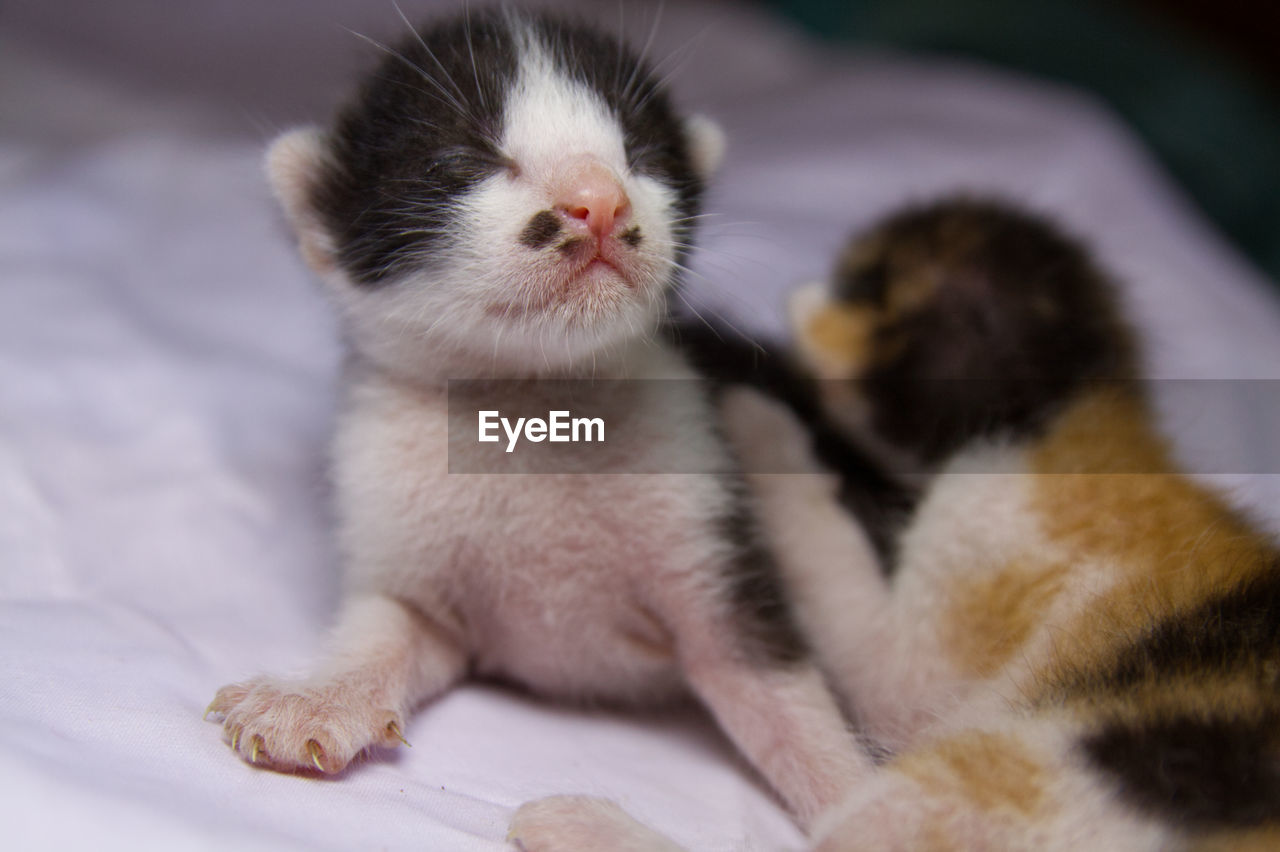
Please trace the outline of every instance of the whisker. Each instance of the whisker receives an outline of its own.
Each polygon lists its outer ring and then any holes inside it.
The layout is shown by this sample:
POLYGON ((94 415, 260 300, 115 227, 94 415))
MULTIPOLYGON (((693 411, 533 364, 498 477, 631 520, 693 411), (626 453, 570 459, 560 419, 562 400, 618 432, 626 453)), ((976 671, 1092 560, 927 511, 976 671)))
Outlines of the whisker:
MULTIPOLYGON (((418 73, 425 80, 433 85, 437 90, 445 103, 457 110, 461 114, 469 117, 469 113, 458 100, 420 66, 413 62, 400 52, 377 40, 356 31, 347 29, 348 32, 373 46, 379 50, 397 59, 418 73)), ((422 37, 418 36, 420 43, 422 37)), ((434 58, 434 54, 430 55, 434 58)))
POLYGON ((464 21, 465 37, 477 93, 483 111, 487 114, 489 110, 483 88, 480 83, 474 51, 470 21, 470 9, 469 0, 464 3, 464 21))
MULTIPOLYGON (((406 26, 411 32, 418 43, 440 71, 445 80, 451 85, 461 102, 466 102, 464 93, 436 55, 427 44, 418 29, 413 26, 400 7, 397 0, 392 0, 392 6, 406 26)), ((474 118, 467 109, 460 110, 469 117, 474 118)))
POLYGON ((667 90, 668 86, 678 73, 682 71, 693 54, 692 48, 698 46, 706 37, 710 29, 709 25, 692 37, 681 47, 670 53, 657 65, 655 70, 668 63, 676 56, 675 63, 659 78, 657 82, 651 85, 647 94, 641 99, 633 103, 632 109, 640 112, 654 97, 667 90))
POLYGON ((665 7, 665 0, 660 0, 648 36, 633 68, 630 76, 621 93, 623 100, 630 101, 633 94, 632 88, 641 80, 641 72, 647 62, 648 54, 660 24, 665 7))
MULTIPOLYGON (((614 77, 613 83, 615 90, 621 91, 621 82, 625 53, 624 49, 617 52, 617 60, 615 64, 614 77)), ((618 26, 617 28, 618 38, 621 39, 625 32, 625 19, 624 6, 625 0, 618 0, 618 26)))
MULTIPOLYGON (((731 321, 722 313, 704 303, 703 308, 726 327, 743 340, 760 355, 768 355, 767 350, 751 335, 745 332, 731 321)), ((724 339, 716 325, 707 320, 694 306, 690 300, 676 289, 675 294, 681 301, 693 314, 701 322, 723 343, 724 339)))

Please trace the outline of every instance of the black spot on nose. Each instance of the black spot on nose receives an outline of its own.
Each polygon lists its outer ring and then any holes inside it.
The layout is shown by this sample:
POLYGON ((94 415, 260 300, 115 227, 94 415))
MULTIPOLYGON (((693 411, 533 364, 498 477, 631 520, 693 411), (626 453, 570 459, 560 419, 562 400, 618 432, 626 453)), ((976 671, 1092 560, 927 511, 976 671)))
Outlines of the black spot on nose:
POLYGON ((519 242, 524 245, 534 249, 542 248, 548 245, 554 240, 561 230, 561 224, 555 213, 549 210, 544 210, 534 215, 520 235, 519 242))
POLYGON ((620 235, 620 239, 629 246, 633 248, 637 247, 643 241, 643 236, 638 225, 629 229, 620 235))

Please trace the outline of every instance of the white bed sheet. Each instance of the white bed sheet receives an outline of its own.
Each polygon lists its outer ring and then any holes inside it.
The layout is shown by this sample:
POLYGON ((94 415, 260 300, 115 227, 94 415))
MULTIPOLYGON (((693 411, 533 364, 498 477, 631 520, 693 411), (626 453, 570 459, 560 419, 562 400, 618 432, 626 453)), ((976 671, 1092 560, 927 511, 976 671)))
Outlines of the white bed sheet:
MULTIPOLYGON (((319 120, 360 56, 342 25, 393 38, 399 24, 388 3, 163 4, 129 0, 112 4, 10 4, 0 28, 0 820, 6 849, 354 849, 499 850, 514 806, 558 791, 605 794, 697 850, 797 849, 800 836, 710 723, 694 710, 652 716, 560 709, 494 686, 466 685, 419 713, 405 731, 415 746, 367 761, 330 781, 260 772, 234 759, 201 712, 219 684, 260 671, 301 668, 316 650, 336 601, 337 571, 328 538, 323 457, 337 355, 334 326, 273 211, 258 166, 269 134, 306 115, 319 120)), ((1150 339, 1150 374, 1165 378, 1273 378, 1280 372, 1280 308, 1267 284, 1196 215, 1116 122, 1090 98, 977 67, 888 56, 838 54, 735 4, 668 3, 652 52, 673 57, 680 100, 721 120, 732 141, 689 290, 691 300, 767 331, 779 328, 779 303, 788 286, 821 276, 846 232, 901 202, 956 188, 1000 192, 1058 214, 1124 278, 1128 303, 1150 339)), ((1277 477, 1246 474, 1280 469, 1262 384, 1207 406, 1166 394, 1169 424, 1190 456, 1214 450, 1238 499, 1277 526, 1277 477)), ((646 35, 654 6, 627 4, 625 27, 646 35)))

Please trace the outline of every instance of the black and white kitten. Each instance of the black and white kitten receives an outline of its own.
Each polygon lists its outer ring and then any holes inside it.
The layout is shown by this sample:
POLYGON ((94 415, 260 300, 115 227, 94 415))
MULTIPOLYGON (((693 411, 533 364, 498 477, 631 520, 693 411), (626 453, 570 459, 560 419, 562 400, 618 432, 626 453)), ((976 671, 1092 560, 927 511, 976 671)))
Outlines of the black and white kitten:
POLYGON ((328 131, 305 129, 283 135, 270 149, 267 171, 307 260, 338 309, 350 350, 332 457, 339 542, 345 565, 345 595, 328 654, 307 679, 261 677, 222 688, 211 705, 233 749, 246 760, 275 769, 338 772, 365 748, 397 744, 407 714, 471 674, 501 677, 559 699, 656 702, 692 691, 803 822, 808 822, 870 770, 791 619, 773 564, 746 521, 739 477, 697 372, 657 335, 709 174, 721 156, 722 136, 706 119, 680 117, 644 62, 613 38, 573 22, 508 10, 486 10, 432 24, 393 48, 328 131), (503 476, 449 473, 489 454, 492 446, 449 439, 448 380, 670 379, 661 407, 640 407, 610 426, 607 453, 583 472, 503 476), (675 444, 701 461, 702 474, 632 473, 675 444))

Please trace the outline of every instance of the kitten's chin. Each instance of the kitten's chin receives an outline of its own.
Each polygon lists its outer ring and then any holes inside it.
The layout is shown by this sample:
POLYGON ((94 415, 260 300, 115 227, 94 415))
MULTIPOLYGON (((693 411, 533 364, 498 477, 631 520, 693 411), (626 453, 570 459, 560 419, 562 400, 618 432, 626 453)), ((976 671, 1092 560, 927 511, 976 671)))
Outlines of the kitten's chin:
POLYGON ((612 288, 613 298, 601 298, 600 292, 564 300, 543 310, 459 310, 456 302, 451 311, 427 310, 416 304, 400 305, 394 310, 376 302, 380 295, 349 291, 344 318, 345 339, 360 362, 417 384, 437 385, 450 379, 518 378, 604 376, 624 372, 622 365, 609 366, 632 344, 653 337, 666 308, 662 292, 649 293, 617 283, 612 288))
POLYGON ((491 300, 485 307, 485 314, 497 323, 507 322, 589 335, 603 331, 620 319, 634 323, 635 312, 649 309, 660 300, 671 270, 658 262, 615 250, 606 244, 601 250, 581 252, 575 257, 558 258, 556 262, 510 273, 503 277, 503 286, 492 288, 491 300))
POLYGON ((640 298, 632 291, 628 297, 613 304, 569 303, 538 321, 521 323, 521 330, 508 329, 499 332, 501 354, 490 362, 497 369, 515 370, 537 375, 560 375, 597 372, 610 362, 612 355, 626 348, 629 343, 653 337, 662 313, 660 301, 640 298))
POLYGON ((362 361, 410 382, 434 386, 451 379, 521 379, 589 377, 622 378, 626 375, 625 352, 653 337, 662 314, 661 306, 633 300, 618 309, 585 318, 568 311, 533 322, 486 316, 474 325, 459 321, 446 333, 421 334, 408 329, 403 333, 349 336, 362 361))
POLYGON ((598 364, 603 356, 634 340, 653 336, 666 306, 664 292, 648 283, 649 279, 635 276, 609 263, 593 263, 574 270, 573 275, 543 291, 527 291, 522 298, 492 303, 485 309, 483 318, 468 333, 478 352, 487 353, 489 363, 499 370, 519 369, 541 373, 562 373, 580 364, 598 364))

